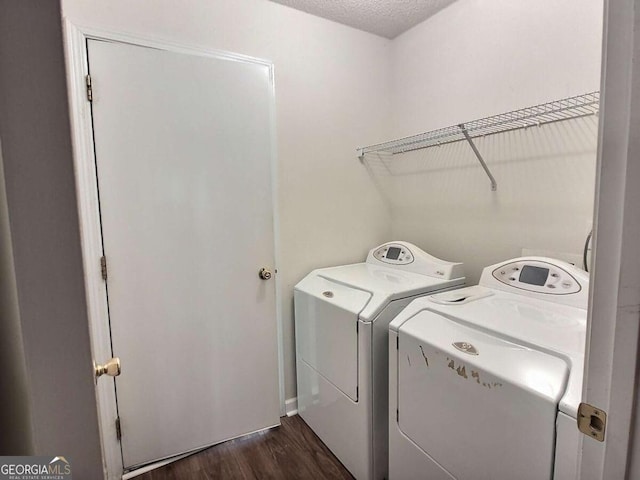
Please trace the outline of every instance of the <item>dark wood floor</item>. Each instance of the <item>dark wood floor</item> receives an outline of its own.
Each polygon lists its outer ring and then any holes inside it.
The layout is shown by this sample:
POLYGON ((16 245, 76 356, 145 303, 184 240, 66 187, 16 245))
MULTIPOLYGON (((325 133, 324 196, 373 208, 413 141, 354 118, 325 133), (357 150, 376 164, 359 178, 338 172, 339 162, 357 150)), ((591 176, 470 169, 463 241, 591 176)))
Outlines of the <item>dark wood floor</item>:
POLYGON ((226 442, 137 477, 136 480, 168 480, 189 479, 202 480, 225 479, 337 479, 353 480, 352 476, 298 415, 281 418, 282 426, 226 442))

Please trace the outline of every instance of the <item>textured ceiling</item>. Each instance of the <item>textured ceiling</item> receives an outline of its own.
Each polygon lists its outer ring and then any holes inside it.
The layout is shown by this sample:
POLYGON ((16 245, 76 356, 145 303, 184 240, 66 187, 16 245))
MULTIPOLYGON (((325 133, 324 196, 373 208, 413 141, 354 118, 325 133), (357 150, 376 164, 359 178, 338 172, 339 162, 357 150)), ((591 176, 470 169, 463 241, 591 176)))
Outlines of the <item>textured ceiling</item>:
POLYGON ((392 39, 433 15, 456 0, 271 0, 271 1, 362 30, 392 39))

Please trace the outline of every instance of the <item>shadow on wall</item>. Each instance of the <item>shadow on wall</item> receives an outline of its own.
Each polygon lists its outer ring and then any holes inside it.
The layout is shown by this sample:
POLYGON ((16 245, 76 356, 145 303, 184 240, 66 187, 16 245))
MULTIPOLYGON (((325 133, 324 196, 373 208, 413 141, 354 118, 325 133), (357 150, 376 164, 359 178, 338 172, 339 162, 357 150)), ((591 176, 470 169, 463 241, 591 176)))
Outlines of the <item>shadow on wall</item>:
POLYGON ((0 455, 33 455, 33 441, 31 427, 31 416, 27 372, 25 360, 19 310, 8 210, 5 187, 4 170, 2 159, 2 149, 0 143, 0 372, 0 406, 0 455))
MULTIPOLYGON (((504 133, 475 138, 474 142, 489 165, 494 165, 550 159, 557 157, 572 157, 595 153, 598 127, 597 117, 591 116, 558 123, 526 128, 504 133)), ((420 174, 430 175, 434 173, 465 169, 478 169, 481 174, 480 166, 466 141, 462 140, 457 142, 395 155, 387 153, 368 153, 364 160, 371 172, 378 176, 400 176, 420 174)))
POLYGON ((593 116, 473 139, 498 183, 498 191, 491 191, 489 179, 466 142, 459 142, 396 155, 366 154, 364 161, 391 210, 394 237, 413 242, 430 253, 447 259, 463 261, 469 265, 471 279, 477 280, 482 266, 520 255, 523 248, 578 254, 591 226, 595 180, 598 119, 593 116))

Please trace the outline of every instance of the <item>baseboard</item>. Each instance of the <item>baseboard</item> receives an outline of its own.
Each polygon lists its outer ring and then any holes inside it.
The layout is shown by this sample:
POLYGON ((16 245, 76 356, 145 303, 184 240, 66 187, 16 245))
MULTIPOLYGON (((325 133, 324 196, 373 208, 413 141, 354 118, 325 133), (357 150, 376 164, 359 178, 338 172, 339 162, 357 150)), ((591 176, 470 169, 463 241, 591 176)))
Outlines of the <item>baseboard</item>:
MULTIPOLYGON (((165 459, 141 467, 122 474, 121 479, 124 480, 130 480, 140 475, 164 466, 171 463, 215 446, 229 441, 269 430, 280 426, 280 421, 277 424, 273 425, 233 437, 205 446, 165 459)), ((293 400, 297 405, 296 397, 293 400)), ((296 410, 290 415, 295 415, 296 410)))
POLYGON ((176 461, 186 457, 192 455, 198 451, 192 451, 163 460, 158 461, 140 468, 122 474, 122 480, 129 480, 143 474, 159 468, 176 461))
POLYGON ((293 397, 291 398, 286 400, 285 403, 285 408, 286 414, 289 418, 290 417, 297 414, 298 412, 297 401, 297 397, 293 397))

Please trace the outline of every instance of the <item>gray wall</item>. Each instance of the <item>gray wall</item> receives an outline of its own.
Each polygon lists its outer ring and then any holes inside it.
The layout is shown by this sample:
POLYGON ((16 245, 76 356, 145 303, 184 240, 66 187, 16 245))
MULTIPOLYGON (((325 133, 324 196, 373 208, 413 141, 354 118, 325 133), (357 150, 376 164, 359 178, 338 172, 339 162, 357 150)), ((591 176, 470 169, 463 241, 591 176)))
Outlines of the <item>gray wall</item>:
MULTIPOLYGON (((75 478, 101 478, 102 467, 85 298, 70 135, 59 1, 3 0, 0 4, 0 131, 17 294, 31 403, 31 419, 34 453, 45 455, 64 455, 72 464, 75 478)), ((10 286, 3 285, 3 295, 11 295, 10 286)), ((4 253, 7 239, 2 236, 4 253)), ((22 441, 28 446, 28 437, 22 441)))
POLYGON ((0 143, 0 373, 0 406, 0 433, 0 455, 9 455, 30 454, 33 450, 28 391, 28 381, 22 339, 10 233, 0 143))

